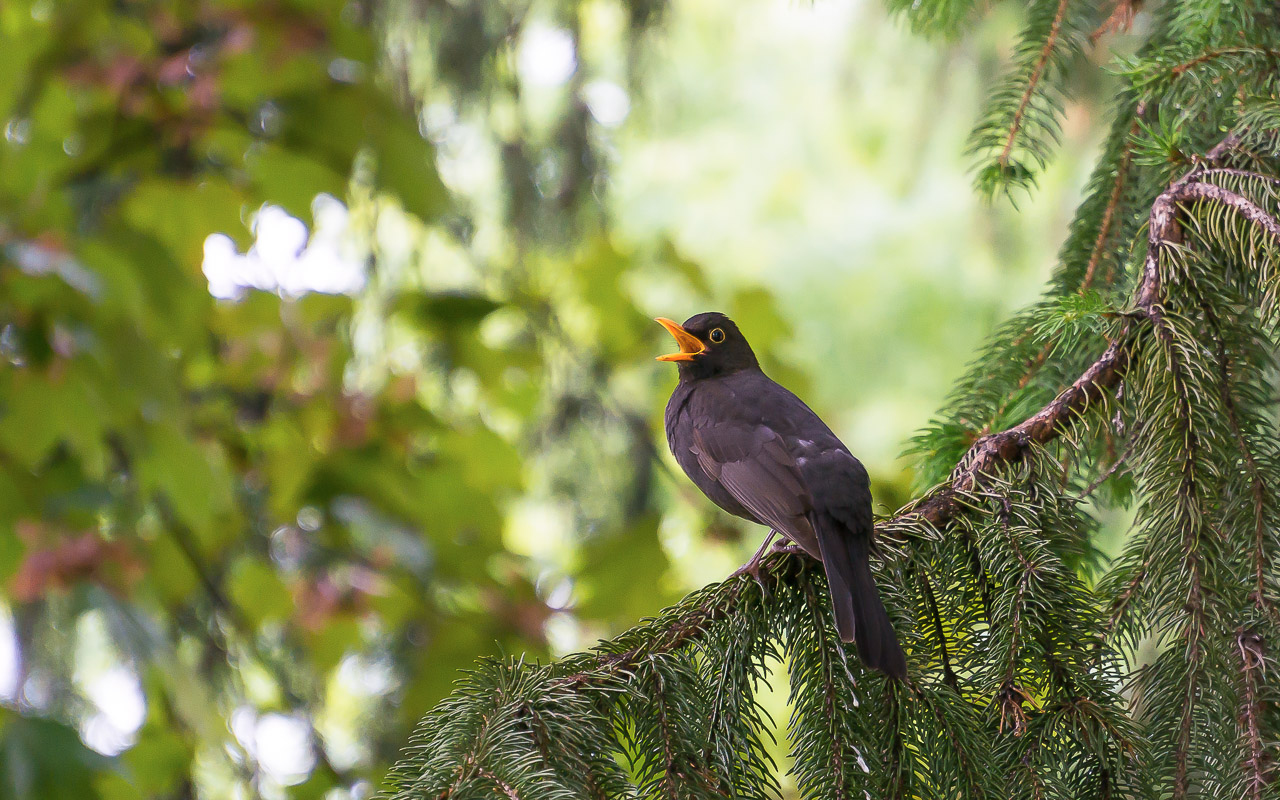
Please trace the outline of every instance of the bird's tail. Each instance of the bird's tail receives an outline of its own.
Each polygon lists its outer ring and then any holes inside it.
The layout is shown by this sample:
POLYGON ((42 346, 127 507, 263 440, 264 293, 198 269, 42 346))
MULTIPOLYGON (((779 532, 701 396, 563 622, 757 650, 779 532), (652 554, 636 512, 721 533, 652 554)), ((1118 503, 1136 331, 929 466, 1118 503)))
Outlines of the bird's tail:
POLYGON ((851 536, 828 525, 820 525, 817 532, 830 591, 838 634, 844 642, 855 642, 860 657, 864 664, 896 678, 904 678, 906 674, 905 657, 885 608, 881 600, 869 566, 868 543, 863 537, 851 536))

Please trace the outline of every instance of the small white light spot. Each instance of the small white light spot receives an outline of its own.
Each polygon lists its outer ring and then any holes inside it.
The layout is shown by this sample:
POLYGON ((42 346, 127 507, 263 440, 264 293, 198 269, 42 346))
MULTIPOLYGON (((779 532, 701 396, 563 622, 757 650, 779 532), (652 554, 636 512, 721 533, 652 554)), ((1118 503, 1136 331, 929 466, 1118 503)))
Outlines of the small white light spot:
POLYGON ((615 83, 604 80, 594 80, 585 86, 583 92, 589 111, 598 123, 606 127, 615 127, 621 124, 629 114, 630 102, 627 92, 615 83))
POLYGON ((19 146, 25 145, 29 140, 31 128, 31 119, 19 118, 9 120, 5 127, 5 139, 12 144, 19 146))
POLYGON ((315 757, 311 742, 309 725, 297 717, 271 712, 259 718, 255 733, 255 740, 258 760, 263 768, 287 786, 300 782, 314 769, 315 757))
POLYGON ((269 100, 258 108, 253 123, 258 132, 268 137, 272 137, 279 133, 283 122, 281 109, 269 100))
POLYGON ((316 760, 311 737, 311 726, 299 716, 276 713, 259 714, 251 708, 243 706, 232 712, 230 724, 233 734, 250 757, 254 759, 269 776, 284 785, 294 785, 304 780, 314 768, 316 760))
POLYGON ((135 675, 123 666, 114 666, 91 680, 86 688, 88 697, 99 711, 84 722, 81 733, 86 744, 97 752, 110 756, 117 755, 133 744, 138 730, 145 720, 146 704, 140 683, 135 675))
POLYGON ((299 510, 297 517, 297 523, 299 528, 309 532, 313 532, 319 529, 323 522, 323 517, 321 511, 313 506, 305 506, 299 510))
POLYGON ((358 82, 362 79, 365 69, 364 64, 356 60, 344 58, 335 58, 328 64, 328 74, 333 80, 343 83, 353 84, 358 82))
POLYGON ((533 86, 553 87, 564 84, 575 71, 577 64, 573 38, 567 30, 535 23, 528 27, 521 38, 518 54, 518 71, 524 82, 533 86))
POLYGON ((429 138, 438 143, 444 138, 450 128, 458 122, 454 109, 449 104, 437 102, 427 105, 424 109, 421 116, 421 132, 429 138))
POLYGON ((0 699, 12 704, 17 699, 19 672, 19 647, 11 613, 7 605, 0 605, 0 699))
POLYGON ((573 586, 572 581, 566 578, 554 587, 548 595, 546 599, 546 603, 549 608, 560 610, 564 609, 570 602, 572 598, 573 586))

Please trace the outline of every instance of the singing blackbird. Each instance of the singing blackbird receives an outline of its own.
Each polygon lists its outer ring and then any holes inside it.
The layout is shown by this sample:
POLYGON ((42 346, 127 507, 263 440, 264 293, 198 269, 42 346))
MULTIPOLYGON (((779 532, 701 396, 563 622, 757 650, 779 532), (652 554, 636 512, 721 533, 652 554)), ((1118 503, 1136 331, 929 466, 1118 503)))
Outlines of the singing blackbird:
POLYGON ((868 475, 864 468, 821 419, 794 394, 765 376, 746 338, 726 315, 713 312, 695 315, 681 325, 663 317, 657 319, 674 337, 681 350, 657 358, 679 364, 679 382, 666 407, 665 424, 669 446, 683 470, 705 495, 725 511, 771 528, 772 532, 744 570, 754 570, 775 533, 782 534, 824 565, 830 590, 837 630, 843 641, 854 642, 864 664, 901 679, 906 671, 904 655, 875 585, 867 560, 874 531, 868 475))

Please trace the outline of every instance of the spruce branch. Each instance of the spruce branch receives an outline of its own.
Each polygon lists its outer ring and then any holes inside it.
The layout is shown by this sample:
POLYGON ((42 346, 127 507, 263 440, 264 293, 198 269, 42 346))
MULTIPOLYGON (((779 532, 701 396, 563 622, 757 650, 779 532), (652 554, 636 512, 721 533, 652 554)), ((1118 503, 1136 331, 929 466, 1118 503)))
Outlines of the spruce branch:
POLYGON ((1028 106, 1038 87, 1050 58, 1057 44, 1069 0, 1059 0, 1048 34, 1028 78, 1023 92, 1013 113, 1004 144, 996 161, 1002 170, 1008 168, 1010 154, 1018 138, 1028 106))
POLYGON ((1253 171, 1236 168, 1220 167, 1215 167, 1203 170, 1202 174, 1206 177, 1224 175, 1258 181, 1267 182, 1280 185, 1280 176, 1274 176, 1266 175, 1253 171))
POLYGON ((1097 40, 1112 32, 1128 32, 1132 26, 1133 19, 1141 5, 1142 0, 1117 0, 1111 13, 1105 21, 1089 35, 1090 44, 1096 44, 1097 40))
POLYGON ((1017 579, 1012 606, 1013 613, 1007 624, 1011 641, 1002 680, 1002 685, 1012 690, 1020 692, 1014 685, 1015 673, 1021 660, 1019 651, 1022 643, 1023 631, 1023 613, 1025 606, 1025 597, 1029 587, 1038 572, 1037 565, 1030 560, 1018 544, 1017 537, 1013 535, 1010 524, 1011 502, 1002 496, 999 500, 1001 508, 997 513, 999 527, 1018 562, 1017 579))
POLYGON ((649 673, 652 680, 652 690, 645 695, 650 698, 657 716, 657 728, 662 748, 661 756, 662 770, 655 770, 650 783, 661 782, 664 794, 674 800, 679 797, 680 787, 677 781, 681 774, 672 740, 672 731, 674 723, 669 713, 665 695, 665 688, 661 673, 650 666, 649 673))
POLYGON ((1088 498, 1104 483, 1115 475, 1126 463, 1136 447, 1137 438, 1136 433, 1129 440, 1124 451, 1114 458, 1111 464, 1104 470, 1075 498, 1076 502, 1082 502, 1088 498))
MULTIPOLYGON (((984 476, 1019 457, 1028 447, 1052 441, 1093 402, 1101 401, 1118 384, 1128 365, 1130 341, 1135 331, 1134 319, 1129 317, 1102 354, 1078 378, 1038 412, 1012 428, 980 437, 956 466, 948 483, 906 509, 902 516, 918 518, 937 528, 959 511, 961 496, 979 486, 984 476)), ((1180 203, 1199 200, 1215 202, 1231 208, 1280 242, 1280 222, 1251 200, 1204 180, 1206 171, 1240 142, 1239 134, 1229 135, 1153 201, 1148 222, 1148 248, 1133 306, 1159 330, 1163 329, 1163 296, 1160 269, 1161 257, 1181 242, 1181 231, 1175 214, 1180 203)))
MULTIPOLYGON (((1132 138, 1139 130, 1139 120, 1145 112, 1145 104, 1139 104, 1134 120, 1122 146, 1121 158, 1117 168, 1111 191, 1103 211, 1101 223, 1087 263, 1084 276, 1077 292, 1083 295, 1093 283, 1097 267, 1111 235, 1114 216, 1120 202, 1132 164, 1133 150, 1131 142, 1132 138)), ((1117 5, 1117 11, 1122 6, 1128 6, 1127 0, 1122 0, 1117 5)))
POLYGON ((1105 14, 1097 3, 1068 0, 1033 0, 1028 7, 1027 22, 1013 57, 1013 67, 990 97, 983 117, 971 134, 967 151, 979 159, 977 182, 978 189, 989 197, 1000 191, 1008 193, 1015 188, 1028 188, 1034 184, 1037 172, 1045 166, 1061 134, 1061 124, 1070 90, 1067 79, 1073 60, 1084 53, 1089 44, 1089 34, 1098 27, 1105 14))
POLYGON ((1267 523, 1265 513, 1267 490, 1258 461, 1245 435, 1241 419, 1241 413, 1231 391, 1231 360, 1226 351, 1221 324, 1214 313, 1210 304, 1206 302, 1202 304, 1202 312, 1215 333, 1221 403, 1226 413, 1227 421, 1240 452, 1244 468, 1248 474, 1250 494, 1253 507, 1254 523, 1252 555, 1255 587, 1252 596, 1253 602, 1266 612, 1274 614, 1275 609, 1266 592, 1266 573, 1269 567, 1265 551, 1265 539, 1267 523))
MULTIPOLYGON (((841 710, 837 693, 837 683, 840 679, 835 670, 830 649, 822 646, 811 649, 818 654, 819 669, 811 682, 797 681, 793 689, 793 701, 801 701, 800 692, 820 692, 822 697, 820 711, 824 732, 827 736, 829 759, 825 773, 835 777, 835 800, 848 800, 849 796, 845 781, 845 750, 848 745, 844 740, 844 731, 839 719, 841 710)), ((811 581, 804 579, 802 585, 809 612, 807 622, 812 627, 811 634, 821 641, 827 634, 827 622, 824 615, 815 612, 822 607, 822 599, 815 590, 811 581)), ((803 759, 803 753, 797 753, 797 760, 803 759)))
POLYGON ((1241 55, 1249 55, 1269 57, 1273 59, 1280 58, 1280 51, 1267 48, 1239 47, 1228 47, 1209 50, 1175 65, 1169 69, 1169 77, 1176 78, 1206 63, 1230 56, 1241 55))
MULTIPOLYGON (((574 671, 559 679, 562 683, 579 686, 606 683, 620 674, 631 673, 649 656, 671 652, 692 643, 700 638, 712 623, 725 619, 735 608, 739 599, 753 580, 752 576, 743 575, 707 587, 694 596, 694 601, 633 629, 636 645, 611 652, 607 649, 585 659, 567 662, 574 671), (654 633, 652 639, 645 634, 654 633)), ((781 579, 781 573, 787 570, 790 553, 780 557, 770 554, 762 560, 757 581, 762 591, 776 591, 781 579)))
POLYGON ((1245 785, 1247 796, 1252 800, 1262 800, 1265 791, 1271 781, 1272 766, 1265 758, 1266 745, 1263 740, 1261 716, 1263 712, 1259 689, 1259 679, 1265 671, 1266 658, 1262 637, 1252 631, 1242 630, 1237 633, 1236 641, 1239 653, 1242 686, 1240 716, 1247 747, 1246 774, 1245 785))
MULTIPOLYGON (((957 692, 960 691, 958 678, 952 666, 948 650, 947 639, 935 593, 929 578, 926 574, 922 573, 918 577, 927 603, 929 614, 938 643, 943 672, 943 682, 957 692)), ((907 574, 911 575, 913 571, 909 565, 907 574)))
MULTIPOLYGON (((939 529, 971 501, 967 499, 999 468, 1019 459, 1030 446, 1051 443, 1093 403, 1102 402, 1124 376, 1134 338, 1135 317, 1129 314, 1100 357, 1048 404, 1019 424, 978 439, 956 466, 949 481, 880 525, 895 534, 925 535, 925 531, 939 529)), ((1192 201, 1208 201, 1227 206, 1280 242, 1280 222, 1248 198, 1203 180, 1240 141, 1239 134, 1230 133, 1152 202, 1148 218, 1148 247, 1134 301, 1138 319, 1149 319, 1159 335, 1165 328, 1160 258, 1182 241, 1177 215, 1179 204, 1192 201)), ((638 635, 639 645, 621 651, 601 653, 562 680, 584 684, 636 668, 646 654, 673 652, 702 636, 709 625, 729 615, 751 579, 747 575, 706 588, 698 601, 671 618, 663 617, 653 623, 654 639, 638 635)), ((764 591, 775 589, 788 560, 772 554, 763 559, 759 579, 764 591)))

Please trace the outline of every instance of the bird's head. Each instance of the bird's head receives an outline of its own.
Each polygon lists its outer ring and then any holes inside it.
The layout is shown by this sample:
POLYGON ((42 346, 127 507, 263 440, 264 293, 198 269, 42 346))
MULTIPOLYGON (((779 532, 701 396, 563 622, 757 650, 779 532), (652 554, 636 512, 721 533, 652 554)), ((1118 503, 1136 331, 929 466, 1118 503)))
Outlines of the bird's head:
POLYGON ((675 339, 680 351, 656 357, 658 361, 677 362, 682 377, 702 377, 728 373, 746 369, 759 369, 758 361, 750 346, 733 321, 720 312, 707 312, 691 317, 682 325, 664 317, 656 319, 675 339))

